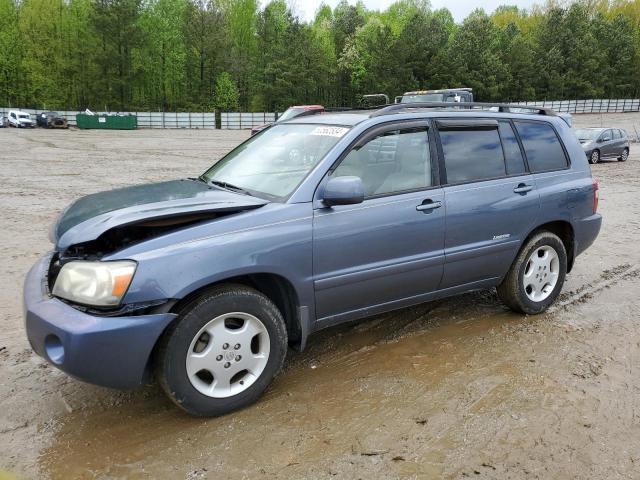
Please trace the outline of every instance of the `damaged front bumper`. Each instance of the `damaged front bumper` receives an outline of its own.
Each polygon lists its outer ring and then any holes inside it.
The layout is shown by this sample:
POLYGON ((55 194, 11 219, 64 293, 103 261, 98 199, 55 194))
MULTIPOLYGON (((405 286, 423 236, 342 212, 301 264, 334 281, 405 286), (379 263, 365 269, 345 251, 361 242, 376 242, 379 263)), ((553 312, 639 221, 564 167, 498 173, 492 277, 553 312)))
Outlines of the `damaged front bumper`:
POLYGON ((175 314, 167 313, 119 317, 91 315, 78 310, 50 295, 46 279, 51 257, 47 255, 38 260, 26 277, 24 288, 24 307, 27 336, 34 351, 59 369, 83 381, 112 388, 132 388, 146 382, 150 357, 154 346, 167 325, 175 318, 175 314))

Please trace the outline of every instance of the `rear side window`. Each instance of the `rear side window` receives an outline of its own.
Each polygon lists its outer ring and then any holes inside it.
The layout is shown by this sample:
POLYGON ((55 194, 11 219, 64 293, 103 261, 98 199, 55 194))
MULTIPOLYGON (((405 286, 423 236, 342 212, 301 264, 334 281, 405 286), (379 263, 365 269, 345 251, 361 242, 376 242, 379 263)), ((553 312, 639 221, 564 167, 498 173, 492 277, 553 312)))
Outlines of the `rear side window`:
POLYGON ((497 128, 487 129, 467 130, 463 129, 441 130, 439 133, 443 151, 447 178, 447 182, 451 184, 501 177, 506 175, 504 156, 497 128))
POLYGON ((613 138, 615 139, 619 139, 621 138, 621 134, 620 130, 616 129, 614 129, 613 132, 613 138))
POLYGON ((515 122, 517 130, 520 136, 527 158, 530 169, 533 173, 562 169, 566 168, 568 164, 564 151, 555 131, 550 124, 545 123, 523 122, 515 122))
POLYGON ((510 122, 506 121, 499 121, 499 130, 504 150, 506 165, 506 169, 507 175, 515 175, 525 173, 525 165, 521 150, 517 139, 510 122))

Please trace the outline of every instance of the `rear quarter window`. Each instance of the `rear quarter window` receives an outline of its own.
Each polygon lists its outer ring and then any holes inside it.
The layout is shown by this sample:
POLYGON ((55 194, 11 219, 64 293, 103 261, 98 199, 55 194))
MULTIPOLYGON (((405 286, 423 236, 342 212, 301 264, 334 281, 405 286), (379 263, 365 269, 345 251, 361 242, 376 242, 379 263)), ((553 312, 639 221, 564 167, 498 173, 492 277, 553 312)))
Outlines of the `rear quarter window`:
POLYGON ((520 122, 516 121, 515 125, 522 142, 531 172, 542 172, 563 169, 567 168, 568 164, 564 150, 556 133, 552 126, 548 123, 536 122, 520 122))

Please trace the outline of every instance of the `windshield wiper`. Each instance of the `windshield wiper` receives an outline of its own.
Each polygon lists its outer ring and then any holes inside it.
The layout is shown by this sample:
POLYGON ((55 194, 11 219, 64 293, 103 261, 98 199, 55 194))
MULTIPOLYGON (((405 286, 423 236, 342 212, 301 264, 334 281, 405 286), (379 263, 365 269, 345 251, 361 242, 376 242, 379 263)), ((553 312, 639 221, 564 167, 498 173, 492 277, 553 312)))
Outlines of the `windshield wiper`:
POLYGON ((210 180, 209 183, 221 187, 225 189, 230 190, 247 195, 252 196, 251 193, 241 187, 231 184, 227 182, 215 180, 210 180))

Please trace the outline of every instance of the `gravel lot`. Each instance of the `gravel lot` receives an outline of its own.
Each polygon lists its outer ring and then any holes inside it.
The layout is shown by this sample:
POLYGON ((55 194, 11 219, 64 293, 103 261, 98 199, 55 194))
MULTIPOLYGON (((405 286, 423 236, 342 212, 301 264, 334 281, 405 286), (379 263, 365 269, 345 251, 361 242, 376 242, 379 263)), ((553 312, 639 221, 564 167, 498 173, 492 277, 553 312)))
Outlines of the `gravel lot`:
MULTIPOLYGON (((30 352, 23 328, 21 290, 25 273, 39 255, 50 249, 46 233, 57 212, 78 196, 119 186, 196 175, 249 134, 245 132, 188 130, 127 132, 23 130, 0 130, 0 252, 5 260, 0 267, 0 426, 0 478, 4 469, 26 478, 358 478, 637 478, 640 474, 640 334, 640 249, 640 155, 633 151, 628 163, 603 162, 592 169, 601 186, 600 209, 606 221, 595 245, 578 259, 557 305, 547 314, 529 318, 508 312, 491 291, 465 295, 384 315, 353 325, 338 327, 314 336, 304 354, 291 353, 286 369, 257 405, 226 417, 206 420, 189 418, 180 412, 153 386, 126 393, 87 385, 67 377, 30 352)), ((606 121, 631 133, 640 115, 616 115, 606 121)), ((599 116, 577 117, 577 125, 598 125, 599 116)))

